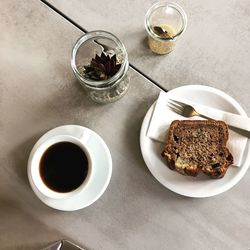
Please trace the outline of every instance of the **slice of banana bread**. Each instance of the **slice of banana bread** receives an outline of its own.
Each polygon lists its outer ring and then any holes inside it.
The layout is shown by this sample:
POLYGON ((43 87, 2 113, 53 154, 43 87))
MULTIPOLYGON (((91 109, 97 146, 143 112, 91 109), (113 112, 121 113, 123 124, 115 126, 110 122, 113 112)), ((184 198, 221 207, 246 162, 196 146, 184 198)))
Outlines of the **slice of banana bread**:
POLYGON ((213 178, 222 178, 225 174, 228 168, 233 162, 233 157, 226 146, 228 138, 228 127, 223 121, 205 120, 176 120, 172 122, 168 132, 166 144, 162 155, 167 161, 169 169, 175 170, 184 175, 196 176, 200 171, 213 178))

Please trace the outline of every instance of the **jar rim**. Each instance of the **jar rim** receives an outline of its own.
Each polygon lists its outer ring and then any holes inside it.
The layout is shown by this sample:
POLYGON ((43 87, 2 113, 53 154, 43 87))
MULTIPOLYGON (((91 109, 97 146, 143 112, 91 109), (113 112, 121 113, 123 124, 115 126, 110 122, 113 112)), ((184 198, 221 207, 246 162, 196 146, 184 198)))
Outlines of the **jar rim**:
POLYGON ((172 41, 176 39, 178 37, 186 30, 187 24, 187 16, 185 12, 181 6, 175 3, 166 1, 159 1, 152 5, 148 10, 145 16, 145 23, 144 21, 145 27, 149 35, 155 39, 161 41, 172 41), (151 27, 149 21, 149 19, 152 13, 156 10, 163 7, 167 7, 168 6, 175 9, 179 13, 182 18, 182 22, 183 24, 181 29, 180 30, 173 38, 169 37, 163 37, 156 34, 155 33, 151 27))
POLYGON ((93 30, 95 31, 91 31, 84 34, 79 38, 78 39, 73 47, 71 55, 71 66, 74 72, 78 79, 91 87, 97 87, 99 88, 108 86, 119 79, 124 73, 126 66, 128 63, 128 57, 126 49, 123 43, 113 34, 109 32, 102 30, 93 30), (81 45, 85 42, 93 38, 107 38, 113 40, 118 46, 122 51, 124 58, 120 68, 116 74, 108 79, 104 80, 97 81, 89 79, 86 78, 82 76, 78 70, 76 64, 76 58, 77 52, 81 45))

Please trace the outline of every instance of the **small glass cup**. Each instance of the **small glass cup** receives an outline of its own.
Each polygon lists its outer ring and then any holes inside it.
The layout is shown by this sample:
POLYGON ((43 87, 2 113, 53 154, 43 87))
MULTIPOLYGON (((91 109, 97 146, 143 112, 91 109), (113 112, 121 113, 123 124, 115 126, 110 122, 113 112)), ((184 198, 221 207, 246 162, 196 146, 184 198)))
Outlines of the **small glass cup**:
POLYGON ((154 4, 147 12, 145 18, 145 27, 147 31, 148 35, 148 44, 150 48, 154 53, 161 54, 166 54, 172 52, 175 46, 177 38, 185 31, 187 24, 187 18, 186 14, 182 8, 178 5, 174 3, 170 3, 165 1, 161 1, 154 4))
POLYGON ((76 77, 84 88, 89 96, 92 100, 98 103, 108 103, 116 101, 125 95, 129 87, 129 78, 127 73, 129 66, 128 57, 127 52, 124 45, 117 37, 110 33, 105 31, 95 31, 89 32, 80 37, 74 46, 72 52, 71 61, 71 65, 74 73, 76 77), (120 68, 114 75, 109 78, 105 80, 97 80, 89 79, 85 74, 85 66, 89 65, 91 61, 96 55, 101 56, 102 52, 111 57, 116 54, 116 59, 117 63, 121 64, 120 68))

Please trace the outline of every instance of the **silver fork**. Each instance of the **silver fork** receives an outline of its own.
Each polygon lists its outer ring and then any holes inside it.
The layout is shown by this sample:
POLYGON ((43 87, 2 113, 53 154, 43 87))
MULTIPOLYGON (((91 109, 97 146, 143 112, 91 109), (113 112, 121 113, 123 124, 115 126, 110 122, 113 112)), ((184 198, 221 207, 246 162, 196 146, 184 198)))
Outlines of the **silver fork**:
POLYGON ((176 113, 185 117, 188 117, 199 116, 206 119, 213 119, 211 118, 201 114, 195 110, 195 108, 190 105, 186 104, 182 102, 170 99, 170 102, 168 102, 168 107, 169 105, 170 109, 176 113))
MULTIPOLYGON (((194 107, 188 104, 186 104, 182 102, 170 99, 170 101, 168 101, 168 105, 171 110, 176 113, 180 115, 188 118, 189 117, 198 116, 203 118, 206 119, 214 120, 213 118, 209 117, 206 116, 196 111, 194 107)), ((229 128, 234 131, 240 134, 249 138, 250 138, 250 131, 240 128, 234 126, 228 125, 229 128)))

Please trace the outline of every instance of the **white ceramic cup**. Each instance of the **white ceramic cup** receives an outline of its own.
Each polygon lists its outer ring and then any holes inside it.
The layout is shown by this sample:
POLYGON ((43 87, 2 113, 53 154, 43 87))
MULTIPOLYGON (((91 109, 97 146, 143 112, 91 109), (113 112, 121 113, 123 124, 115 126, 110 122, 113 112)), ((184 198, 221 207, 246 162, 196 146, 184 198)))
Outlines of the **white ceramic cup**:
POLYGON ((56 199, 65 199, 74 196, 83 191, 90 181, 93 173, 93 161, 91 156, 86 146, 86 139, 84 140, 68 135, 59 135, 50 138, 44 142, 36 148, 33 148, 28 161, 28 173, 29 181, 33 183, 40 192, 45 196, 49 198, 56 199), (51 189, 44 183, 40 174, 40 161, 43 155, 48 148, 53 145, 62 142, 70 142, 76 145, 82 149, 88 160, 88 172, 86 177, 83 182, 79 187, 72 191, 63 193, 55 191, 51 189))

